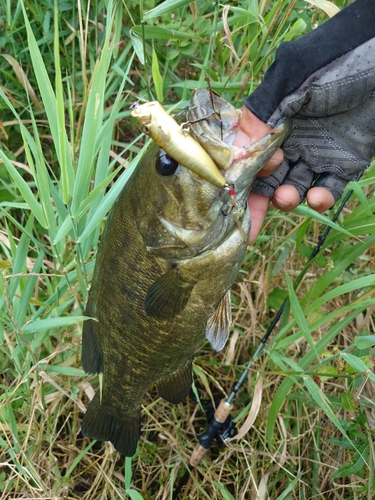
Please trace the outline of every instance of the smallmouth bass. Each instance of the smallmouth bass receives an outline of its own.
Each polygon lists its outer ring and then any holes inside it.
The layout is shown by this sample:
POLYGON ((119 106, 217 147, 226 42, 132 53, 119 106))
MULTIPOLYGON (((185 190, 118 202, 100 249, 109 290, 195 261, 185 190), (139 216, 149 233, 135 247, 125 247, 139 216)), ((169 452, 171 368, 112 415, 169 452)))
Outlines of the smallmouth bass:
POLYGON ((239 154, 231 144, 237 132, 239 112, 219 96, 206 90, 198 90, 193 93, 190 105, 179 120, 190 123, 190 133, 210 155, 213 149, 226 184, 234 186, 236 195, 235 206, 230 192, 208 181, 166 154, 157 144, 153 144, 138 165, 110 212, 100 245, 85 314, 93 318, 84 322, 82 364, 87 374, 103 373, 102 394, 97 393, 89 406, 82 423, 82 434, 98 440, 111 441, 117 450, 125 456, 131 456, 135 453, 141 430, 141 401, 149 386, 155 382, 160 396, 172 403, 182 402, 190 392, 192 377, 192 360, 194 353, 207 338, 215 350, 222 349, 228 337, 231 325, 230 290, 245 255, 250 227, 250 214, 246 207, 252 183, 257 173, 281 144, 290 131, 289 122, 279 123, 275 132, 249 146, 245 155, 239 154))

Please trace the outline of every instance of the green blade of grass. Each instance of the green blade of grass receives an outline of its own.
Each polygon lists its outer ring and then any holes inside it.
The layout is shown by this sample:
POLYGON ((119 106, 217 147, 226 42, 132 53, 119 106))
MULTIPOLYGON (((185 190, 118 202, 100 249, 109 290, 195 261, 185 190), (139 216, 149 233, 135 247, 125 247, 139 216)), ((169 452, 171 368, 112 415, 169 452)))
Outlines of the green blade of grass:
POLYGON ((97 136, 102 126, 104 106, 104 96, 107 72, 112 58, 113 46, 111 42, 111 30, 113 21, 113 17, 108 20, 106 31, 106 36, 99 60, 95 68, 91 81, 83 129, 75 183, 73 191, 72 208, 71 206, 73 218, 77 215, 81 202, 88 194, 90 188, 91 178, 94 166, 94 160, 98 150, 98 146, 96 142, 97 136))
POLYGON ((145 38, 148 39, 185 40, 199 40, 199 37, 191 33, 187 33, 158 26, 144 26, 144 33, 141 25, 137 25, 132 28, 131 32, 141 36, 144 34, 145 38))
MULTIPOLYGON (((31 216, 27 221, 25 225, 25 232, 22 233, 15 251, 12 251, 13 255, 13 271, 14 277, 11 278, 9 289, 9 300, 12 302, 19 286, 21 280, 22 274, 27 271, 27 259, 29 248, 30 243, 30 239, 28 235, 32 231, 34 224, 34 218, 31 216)), ((9 237, 11 237, 10 233, 8 231, 9 237)))
POLYGON ((48 228, 48 224, 42 207, 40 203, 36 199, 28 184, 27 183, 18 172, 17 170, 5 155, 0 148, 0 157, 2 161, 16 185, 22 195, 23 198, 28 205, 33 214, 40 224, 46 229, 48 228))
MULTIPOLYGON (((53 239, 57 231, 54 209, 53 205, 51 203, 50 180, 46 166, 46 162, 43 153, 43 149, 41 144, 37 127, 33 114, 31 112, 31 116, 35 140, 32 144, 35 161, 35 179, 39 197, 47 220, 49 233, 52 238, 53 239)), ((25 138, 24 139, 25 152, 27 153, 29 148, 25 138)), ((28 153, 29 165, 31 162, 31 155, 28 153)))
POLYGON ((148 149, 150 142, 149 140, 137 156, 130 164, 106 195, 98 207, 98 208, 93 216, 87 224, 84 230, 80 236, 78 242, 82 242, 96 229, 98 225, 103 219, 108 212, 119 195, 125 184, 133 172, 145 151, 148 149))
POLYGON ((331 405, 327 398, 322 391, 314 381, 308 376, 303 376, 303 380, 308 391, 312 397, 325 414, 333 423, 347 439, 351 442, 351 441, 341 423, 334 413, 331 405))
POLYGON ((85 370, 75 368, 71 366, 61 366, 41 363, 40 366, 40 370, 44 370, 48 373, 57 373, 70 377, 83 377, 87 374, 83 371, 85 370))
POLYGON ((64 317, 54 318, 49 318, 31 322, 22 326, 21 329, 24 333, 32 333, 43 332, 55 328, 62 328, 76 324, 90 318, 85 316, 68 316, 64 317))
MULTIPOLYGON (((287 376, 280 385, 273 398, 270 409, 267 421, 266 437, 269 444, 271 447, 273 441, 275 424, 281 407, 284 403, 287 395, 291 389, 294 383, 293 378, 287 376)), ((366 304, 355 310, 333 326, 329 330, 315 345, 317 353, 320 353, 326 348, 329 343, 333 341, 338 334, 352 321, 357 317, 359 312, 366 309, 366 304)), ((306 353, 298 363, 303 370, 306 370, 315 359, 315 352, 312 350, 306 353)))
POLYGON ((353 234, 343 228, 343 227, 336 223, 331 221, 331 220, 307 206, 303 205, 300 205, 294 209, 294 212, 299 215, 306 217, 310 217, 328 226, 345 235, 353 238, 354 236, 353 234))
POLYGON ((293 315, 304 337, 315 352, 315 353, 318 358, 318 354, 315 350, 315 345, 311 335, 311 332, 309 328, 304 314, 298 300, 295 292, 293 286, 292 282, 288 274, 285 274, 286 281, 288 288, 290 304, 291 304, 293 315))
POLYGON ((333 269, 325 272, 316 282, 311 291, 307 294, 306 299, 308 301, 314 300, 316 298, 327 289, 340 274, 369 248, 371 248, 375 243, 375 235, 370 235, 362 241, 352 246, 350 253, 345 252, 336 259, 333 269))
POLYGON ((55 72, 56 106, 58 133, 58 141, 54 143, 57 149, 57 154, 60 161, 61 175, 61 186, 63 203, 68 204, 69 197, 73 190, 74 180, 74 172, 71 159, 69 153, 69 147, 65 124, 65 110, 63 89, 60 62, 60 55, 58 22, 59 18, 58 4, 57 0, 55 0, 54 5, 54 52, 55 72))
POLYGON ((367 365, 358 357, 352 354, 348 353, 341 353, 340 355, 348 364, 350 366, 357 372, 368 378, 374 383, 375 383, 375 375, 367 365))
POLYGON ((153 80, 155 88, 156 95, 159 102, 163 102, 164 98, 163 93, 163 79, 160 73, 158 59, 153 45, 152 50, 152 72, 153 80))
POLYGON ((35 291, 35 287, 38 277, 38 273, 40 272, 43 262, 44 256, 45 256, 44 252, 40 252, 38 255, 32 270, 31 275, 27 277, 27 282, 26 286, 22 289, 21 299, 15 312, 15 318, 18 324, 22 324, 31 300, 32 296, 35 291))
POLYGON ((73 461, 72 463, 66 472, 64 477, 67 478, 69 477, 82 459, 97 441, 93 440, 77 455, 77 456, 73 461))
MULTIPOLYGON (((27 15, 24 4, 22 4, 25 25, 27 33, 28 43, 31 59, 33 63, 33 67, 44 106, 48 119, 48 123, 51 131, 57 154, 60 167, 65 176, 65 168, 72 177, 73 170, 71 164, 71 160, 69 152, 69 145, 65 129, 60 127, 59 118, 61 121, 61 114, 63 111, 59 105, 50 81, 49 76, 27 15), (64 155, 62 159, 61 153, 64 147, 64 155), (63 137, 63 143, 60 142, 63 137)), ((69 182, 73 182, 72 178, 69 182)), ((67 183, 65 178, 64 183, 67 183)))
POLYGON ((336 287, 315 300, 313 303, 306 308, 305 313, 306 315, 318 309, 322 305, 335 298, 353 291, 363 289, 369 287, 374 287, 375 283, 375 274, 371 274, 371 275, 355 279, 349 282, 342 285, 336 287))
POLYGON ((349 184, 349 188, 354 192, 357 198, 360 202, 367 216, 372 216, 372 211, 370 207, 369 203, 363 191, 357 182, 355 182, 351 181, 349 184))
POLYGON ((150 10, 143 15, 143 20, 149 20, 154 18, 159 17, 191 3, 191 0, 166 0, 160 4, 156 7, 150 10))
POLYGON ((302 472, 300 472, 287 487, 283 493, 278 496, 276 500, 284 500, 288 498, 291 498, 290 495, 296 485, 301 479, 304 473, 302 472))
POLYGON ((355 337, 354 342, 357 348, 360 349, 367 349, 375 345, 375 335, 362 335, 355 337))

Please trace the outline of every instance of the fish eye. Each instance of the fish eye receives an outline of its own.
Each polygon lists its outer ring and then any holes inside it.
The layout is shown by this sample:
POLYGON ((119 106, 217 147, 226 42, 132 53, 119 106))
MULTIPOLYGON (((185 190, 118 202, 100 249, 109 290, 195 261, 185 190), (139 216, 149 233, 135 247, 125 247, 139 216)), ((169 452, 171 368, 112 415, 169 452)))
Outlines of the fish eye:
POLYGON ((174 174, 178 166, 178 162, 168 155, 164 150, 160 149, 159 157, 156 162, 156 169, 159 174, 163 176, 169 176, 174 174))

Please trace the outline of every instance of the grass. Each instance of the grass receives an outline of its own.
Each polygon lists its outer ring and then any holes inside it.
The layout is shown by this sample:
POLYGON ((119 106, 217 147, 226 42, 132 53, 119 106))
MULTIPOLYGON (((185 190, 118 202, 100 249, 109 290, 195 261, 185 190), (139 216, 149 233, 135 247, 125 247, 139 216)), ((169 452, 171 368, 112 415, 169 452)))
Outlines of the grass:
MULTIPOLYGON (((144 400, 142 435, 136 456, 125 461, 110 445, 93 442, 79 435, 81 417, 98 381, 85 375, 79 363, 83 312, 104 218, 142 154, 143 140, 128 115, 131 101, 156 98, 181 110, 193 88, 205 86, 208 74, 213 88, 231 102, 238 102, 256 87, 282 41, 296 38, 326 18, 323 11, 303 1, 232 1, 227 19, 221 5, 202 0, 192 4, 185 0, 157 2, 39 2, 2 0, 0 10, 0 73, 0 249, 0 367, 0 490, 4 499, 170 499, 196 443, 195 435, 205 428, 204 412, 191 400, 175 407, 158 398, 153 388, 144 400)), ((257 417, 249 432, 222 450, 215 445, 190 477, 182 498, 201 499, 370 499, 374 497, 375 390, 373 365, 374 355, 375 226, 373 193, 375 172, 374 163, 354 188, 354 194, 296 292, 291 285, 305 264, 331 214, 319 217, 303 206, 290 215, 271 210, 260 239, 248 251, 238 283, 233 287, 234 330, 226 349, 215 355, 207 344, 196 354, 195 381, 202 401, 229 393, 286 295, 291 303, 261 358, 253 366, 247 383, 236 399, 233 415, 240 429, 251 411, 257 417), (262 400, 256 410, 252 400, 262 400)))

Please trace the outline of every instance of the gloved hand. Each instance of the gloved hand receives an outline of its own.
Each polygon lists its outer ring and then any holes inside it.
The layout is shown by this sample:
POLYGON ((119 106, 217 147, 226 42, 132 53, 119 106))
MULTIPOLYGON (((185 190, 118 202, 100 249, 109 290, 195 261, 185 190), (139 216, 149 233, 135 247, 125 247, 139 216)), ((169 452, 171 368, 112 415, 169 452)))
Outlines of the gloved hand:
POLYGON ((327 188, 332 194, 335 201, 341 197, 347 183, 367 167, 375 153, 375 66, 374 62, 375 42, 374 38, 349 53, 341 57, 311 76, 297 91, 285 98, 270 119, 269 124, 273 125, 282 115, 291 117, 294 127, 291 134, 283 144, 284 160, 270 177, 257 178, 253 185, 253 192, 272 198, 276 189, 283 183, 296 187, 302 202, 312 185, 327 188))

